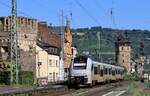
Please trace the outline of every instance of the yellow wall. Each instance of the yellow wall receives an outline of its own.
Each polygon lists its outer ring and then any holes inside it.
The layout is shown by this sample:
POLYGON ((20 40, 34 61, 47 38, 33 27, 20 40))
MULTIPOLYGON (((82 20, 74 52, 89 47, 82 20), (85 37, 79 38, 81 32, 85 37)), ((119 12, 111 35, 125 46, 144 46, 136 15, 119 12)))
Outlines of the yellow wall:
POLYGON ((48 56, 47 52, 43 50, 43 49, 36 45, 36 77, 39 78, 47 78, 48 76, 48 64, 47 59, 48 61, 48 56), (39 62, 43 63, 38 67, 38 62, 39 62))
POLYGON ((60 65, 59 56, 50 54, 48 56, 48 81, 51 82, 55 81, 59 81, 60 72, 59 67, 60 69, 60 65), (57 63, 57 64, 56 65, 56 63, 57 63))

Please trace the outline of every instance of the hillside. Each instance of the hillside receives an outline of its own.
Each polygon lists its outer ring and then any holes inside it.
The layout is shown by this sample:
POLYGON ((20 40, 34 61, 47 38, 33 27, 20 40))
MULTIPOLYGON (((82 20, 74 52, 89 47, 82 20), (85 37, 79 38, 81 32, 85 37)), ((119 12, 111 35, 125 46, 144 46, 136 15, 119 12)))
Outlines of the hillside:
MULTIPOLYGON (((150 38, 150 31, 146 30, 134 30, 136 29, 131 30, 122 30, 107 28, 96 27, 92 27, 90 28, 86 28, 72 29, 73 35, 73 42, 75 46, 76 44, 79 54, 88 53, 97 58, 97 57, 96 53, 103 52, 101 53, 108 52, 115 52, 115 41, 117 40, 117 36, 120 34, 124 34, 125 31, 127 32, 128 37, 131 42, 132 46, 132 56, 133 58, 136 57, 139 52, 140 41, 143 40, 144 42, 144 47, 145 45, 144 51, 146 55, 148 55, 150 54, 150 50, 149 45, 150 47, 150 41, 145 38, 150 38), (98 38, 100 33, 100 41, 98 38)), ((111 56, 109 57, 114 60, 111 61, 114 61, 115 57, 114 57, 115 55, 114 54, 110 54, 111 56)), ((103 59, 107 59, 109 58, 105 58, 102 56, 103 59)), ((107 60, 102 60, 105 61, 109 61, 107 60)))

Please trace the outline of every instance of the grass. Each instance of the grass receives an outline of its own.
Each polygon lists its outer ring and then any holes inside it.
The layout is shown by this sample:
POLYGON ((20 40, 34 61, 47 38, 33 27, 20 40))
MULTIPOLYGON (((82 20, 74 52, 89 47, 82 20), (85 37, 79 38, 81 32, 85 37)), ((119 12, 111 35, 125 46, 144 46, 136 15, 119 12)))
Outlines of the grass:
POLYGON ((134 89, 139 87, 137 83, 136 82, 132 82, 130 83, 129 83, 127 88, 130 90, 130 89, 134 89))
POLYGON ((133 96, 150 96, 150 94, 146 93, 141 92, 143 93, 138 92, 136 93, 134 93, 133 96))

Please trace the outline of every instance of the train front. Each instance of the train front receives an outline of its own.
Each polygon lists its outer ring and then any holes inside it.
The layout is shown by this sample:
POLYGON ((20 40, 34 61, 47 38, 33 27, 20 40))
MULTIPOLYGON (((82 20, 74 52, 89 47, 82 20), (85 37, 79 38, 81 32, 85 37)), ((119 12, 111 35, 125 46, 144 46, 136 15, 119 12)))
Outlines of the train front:
POLYGON ((84 85, 92 83, 90 82, 91 76, 91 72, 89 71, 92 71, 88 69, 90 69, 91 62, 92 62, 90 58, 83 56, 79 56, 81 57, 76 57, 73 62, 70 69, 70 77, 69 75, 70 79, 69 77, 70 84, 77 85, 84 85))

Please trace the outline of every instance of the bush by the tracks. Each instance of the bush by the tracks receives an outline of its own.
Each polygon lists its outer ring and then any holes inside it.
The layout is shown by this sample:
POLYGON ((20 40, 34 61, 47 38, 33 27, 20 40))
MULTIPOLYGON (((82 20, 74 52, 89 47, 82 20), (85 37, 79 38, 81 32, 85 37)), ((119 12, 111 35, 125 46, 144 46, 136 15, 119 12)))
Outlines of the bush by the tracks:
POLYGON ((136 81, 140 80, 140 79, 137 73, 129 74, 128 75, 127 73, 123 75, 123 80, 130 81, 134 81, 132 80, 136 81))
POLYGON ((24 85, 33 85, 34 80, 34 76, 33 72, 27 71, 22 71, 20 72, 19 73, 19 84, 24 85))

